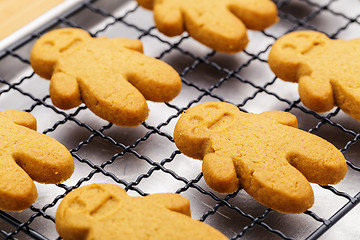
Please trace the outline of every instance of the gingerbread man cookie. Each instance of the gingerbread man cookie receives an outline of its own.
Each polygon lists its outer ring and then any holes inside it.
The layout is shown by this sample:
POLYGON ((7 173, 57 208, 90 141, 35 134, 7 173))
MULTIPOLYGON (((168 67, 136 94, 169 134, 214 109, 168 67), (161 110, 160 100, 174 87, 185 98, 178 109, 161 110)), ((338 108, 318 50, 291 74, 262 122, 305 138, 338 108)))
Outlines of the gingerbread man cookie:
POLYGON ((272 48, 268 59, 269 65, 273 72, 280 78, 286 81, 294 82, 298 82, 301 101, 309 108, 315 111, 322 112, 331 110, 334 106, 338 106, 347 114, 360 121, 360 62, 357 60, 360 56, 360 39, 348 40, 334 40, 330 39, 324 34, 314 31, 298 31, 287 34, 276 41, 272 48))
POLYGON ((346 173, 346 162, 342 153, 330 143, 317 136, 298 129, 296 117, 289 113, 280 111, 271 111, 260 114, 242 113, 237 107, 228 103, 210 102, 197 105, 184 112, 175 126, 174 139, 177 146, 181 152, 190 157, 203 160, 203 173, 206 183, 214 190, 223 193, 235 192, 239 186, 258 201, 264 205, 279 211, 287 213, 301 213, 312 206, 314 200, 313 191, 308 181, 324 185, 334 184, 343 179, 346 173))
POLYGON ((74 170, 74 164, 72 156, 66 148, 54 139, 46 135, 36 132, 36 119, 29 113, 21 111, 11 111, 0 112, 0 187, 0 210, 13 211, 20 211, 27 208, 36 201, 38 195, 33 180, 42 183, 59 183, 69 178, 72 174, 74 170))
POLYGON ((168 193, 164 193, 149 195, 145 197, 131 197, 126 194, 125 190, 115 184, 91 184, 72 191, 63 200, 58 207, 55 218, 56 228, 60 235, 65 240, 76 240, 87 239, 96 240, 119 239, 136 240, 155 239, 159 240, 166 239, 198 239, 215 240, 227 239, 223 234, 202 222, 194 220, 190 218, 190 208, 189 201, 177 194, 168 193))
POLYGON ((154 11, 154 20, 158 30, 168 36, 174 36, 179 35, 186 31, 195 39, 207 46, 215 50, 223 52, 232 53, 242 51, 246 46, 248 42, 246 29, 259 30, 263 30, 278 21, 276 4, 269 0, 182 0, 136 0, 144 8, 154 11))
POLYGON ((148 108, 146 100, 161 102, 171 101, 181 91, 181 80, 178 74, 172 67, 161 61, 147 56, 143 54, 141 41, 120 38, 110 39, 105 37, 93 38, 84 30, 73 28, 65 28, 51 31, 37 40, 31 52, 30 61, 35 72, 42 77, 50 80, 50 96, 54 105, 62 109, 69 109, 77 106, 83 102, 92 111, 97 115, 108 121, 121 126, 136 126, 142 123, 148 116, 148 108))

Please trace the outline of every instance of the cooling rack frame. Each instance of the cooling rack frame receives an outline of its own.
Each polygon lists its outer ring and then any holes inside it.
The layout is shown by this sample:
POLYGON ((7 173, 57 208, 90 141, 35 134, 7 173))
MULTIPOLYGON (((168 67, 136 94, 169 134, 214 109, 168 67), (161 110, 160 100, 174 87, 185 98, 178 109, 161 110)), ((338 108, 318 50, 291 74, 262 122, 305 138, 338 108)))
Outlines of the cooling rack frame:
POLYGON ((348 168, 355 176, 360 175, 360 165, 356 157, 360 155, 354 146, 359 143, 360 136, 358 123, 343 113, 338 107, 329 112, 321 114, 311 111, 302 105, 298 97, 295 86, 287 85, 268 71, 263 74, 255 75, 253 69, 266 68, 267 55, 272 44, 277 38, 288 32, 301 29, 317 30, 323 32, 332 38, 337 38, 353 26, 360 26, 360 13, 349 16, 333 8, 339 0, 274 0, 279 10, 280 21, 277 27, 258 32, 250 32, 250 45, 244 52, 230 56, 213 51, 199 44, 186 34, 173 38, 168 38, 158 32, 150 20, 140 25, 138 17, 144 14, 152 15, 128 0, 119 2, 119 11, 113 4, 103 5, 104 0, 86 0, 45 24, 35 31, 0 52, 0 62, 20 69, 18 73, 7 74, 0 66, 0 101, 3 111, 8 107, 5 100, 12 99, 9 95, 18 95, 27 99, 32 104, 25 106, 19 103, 18 108, 32 113, 37 117, 44 117, 40 131, 56 138, 61 141, 67 138, 58 133, 65 125, 81 131, 76 143, 67 145, 78 167, 87 168, 85 175, 77 175, 73 181, 47 187, 54 190, 55 194, 39 204, 35 204, 23 213, 13 213, 0 211, 0 218, 3 222, 0 226, 0 237, 7 239, 47 239, 58 238, 40 227, 42 220, 51 226, 54 232, 54 213, 57 205, 68 192, 82 185, 95 181, 109 181, 120 185, 131 194, 144 196, 150 193, 147 189, 163 191, 170 187, 163 183, 170 179, 177 183, 173 191, 191 198, 192 208, 196 218, 222 230, 232 239, 251 239, 265 236, 272 239, 317 239, 330 229, 348 213, 356 207, 360 200, 360 190, 350 193, 335 186, 313 186, 316 191, 323 192, 331 198, 340 197, 340 203, 326 217, 318 208, 308 210, 302 214, 290 217, 259 205, 241 189, 232 194, 224 195, 211 191, 204 183, 199 163, 191 165, 193 160, 186 157, 174 146, 171 131, 176 121, 184 110, 201 102, 210 100, 232 102, 245 112, 252 112, 277 109, 291 112, 297 115, 302 129, 321 136, 330 141, 334 138, 332 131, 338 131, 346 137, 346 141, 338 140, 333 143, 346 155, 348 168), (123 37, 123 32, 114 30, 118 25, 122 29, 130 29, 130 37, 138 38, 144 42, 145 53, 174 65, 182 78, 184 93, 169 103, 149 103, 151 111, 158 108, 139 128, 119 128, 92 115, 84 105, 70 111, 62 111, 53 106, 47 93, 46 84, 27 90, 31 81, 43 81, 29 69, 29 50, 35 40, 50 29, 60 27, 77 27, 85 29, 95 36, 123 37), (288 232, 281 226, 273 224, 274 220, 291 218, 294 224, 301 217, 301 223, 315 221, 314 227, 304 235, 298 235, 296 231, 288 232), (131 179, 119 172, 118 164, 138 160, 146 167, 131 179), (96 147, 107 147, 112 150, 102 152, 106 157, 99 162, 85 152, 92 149, 94 143, 96 147), (145 146, 154 138, 157 142, 155 146, 165 150, 165 145, 171 145, 170 151, 159 152, 159 158, 153 152, 147 153, 153 146, 145 146), (325 20, 339 18, 340 25, 330 30, 318 18, 325 20), (184 167, 179 161, 183 161, 198 170, 190 174, 184 170, 178 171, 173 165, 184 167), (156 179, 159 173, 166 179, 160 183, 154 189, 143 183, 156 179), (261 98, 270 98, 277 103, 257 108, 255 102, 261 98), (227 221, 232 227, 230 231, 216 216, 226 215, 227 221), (275 90, 280 86, 289 89, 289 93, 283 95, 275 90), (244 202, 261 209, 256 211, 243 206, 244 202), (266 44, 251 44, 259 39, 266 39, 266 44), (90 20, 83 16, 89 15, 97 17, 90 20), (165 117, 155 115, 163 112, 168 113, 165 117), (238 96, 235 91, 240 89, 243 96, 238 96), (258 82, 255 78, 260 77, 266 78, 258 82), (39 109, 46 110, 46 114, 42 113, 39 109), (183 58, 187 61, 174 61, 183 58), (51 124, 44 123, 50 120, 51 124))

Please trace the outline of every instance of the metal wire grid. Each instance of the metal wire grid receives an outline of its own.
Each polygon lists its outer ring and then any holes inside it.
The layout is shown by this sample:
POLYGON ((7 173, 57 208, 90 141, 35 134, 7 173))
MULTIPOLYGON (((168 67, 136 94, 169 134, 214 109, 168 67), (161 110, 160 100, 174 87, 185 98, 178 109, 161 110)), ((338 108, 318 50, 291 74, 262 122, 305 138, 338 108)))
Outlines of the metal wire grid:
MULTIPOLYGON (((139 24, 136 19, 145 12, 134 4, 117 16, 113 13, 114 8, 107 8, 102 5, 103 1, 85 1, 32 34, 0 53, 0 63, 9 62, 15 70, 11 74, 0 67, 0 99, 2 110, 6 109, 8 96, 15 96, 16 102, 26 99, 24 104, 19 104, 19 110, 24 110, 38 116, 45 111, 47 116, 45 127, 39 130, 54 137, 65 128, 70 128, 81 134, 70 144, 66 145, 70 150, 77 165, 72 181, 50 186, 54 194, 45 200, 46 204, 35 204, 23 213, 12 213, 0 211, 2 221, 0 235, 6 239, 51 239, 58 238, 54 225, 54 214, 57 205, 68 192, 90 182, 107 181, 118 184, 133 195, 147 196, 147 186, 161 187, 167 181, 175 184, 175 192, 191 198, 193 217, 219 228, 232 239, 247 239, 265 236, 269 239, 292 239, 299 238, 316 239, 330 228, 359 202, 360 192, 351 193, 347 191, 338 190, 337 186, 318 186, 317 190, 326 192, 330 197, 326 201, 331 201, 335 198, 341 198, 342 202, 325 217, 313 210, 297 215, 291 215, 292 225, 300 219, 314 226, 302 236, 286 230, 290 225, 284 226, 273 224, 277 219, 290 217, 258 205, 240 189, 233 194, 223 195, 213 192, 204 184, 201 168, 195 166, 191 175, 172 166, 181 161, 192 162, 197 160, 188 159, 177 150, 173 142, 172 133, 173 126, 183 111, 203 101, 230 101, 244 111, 253 111, 258 99, 270 97, 275 102, 275 108, 292 112, 298 116, 301 128, 331 140, 331 131, 341 134, 345 140, 333 143, 346 155, 349 169, 355 176, 360 174, 359 163, 355 157, 359 153, 354 149, 360 138, 359 128, 352 128, 340 120, 345 116, 338 107, 326 114, 318 114, 303 107, 297 94, 282 96, 274 89, 284 83, 268 72, 262 80, 248 77, 249 71, 266 67, 267 55, 272 44, 277 38, 288 32, 300 29, 311 29, 324 32, 332 38, 336 38, 354 26, 360 26, 359 15, 349 16, 331 7, 340 1, 334 0, 315 1, 305 0, 283 0, 275 1, 279 10, 281 28, 273 28, 253 34, 267 44, 261 46, 260 41, 243 52, 233 56, 224 55, 198 45, 186 33, 180 37, 170 39, 158 33, 152 22, 139 24), (121 128, 98 119, 83 105, 71 111, 62 111, 52 105, 46 88, 38 92, 27 89, 37 77, 29 67, 29 50, 35 40, 45 32, 55 27, 79 27, 89 31, 94 36, 109 35, 115 25, 130 31, 139 39, 159 45, 161 50, 153 56, 173 64, 173 57, 186 60, 174 66, 180 73, 183 83, 182 93, 171 103, 149 104, 162 110, 154 112, 139 128, 121 128), (137 161, 142 166, 131 180, 118 173, 119 166, 125 161, 137 161), (327 31, 317 25, 316 20, 322 14, 329 15, 324 19, 339 18, 340 25, 327 31), (162 149, 155 149, 160 156, 143 151, 148 143, 155 141, 161 147, 168 145, 173 149, 162 154, 162 149), (246 90, 240 93, 221 91, 231 89, 234 84, 239 84, 246 90), (225 211, 233 219, 219 225, 219 216, 225 211), (85 153, 94 148, 100 152, 98 161, 85 153), (88 169, 86 174, 80 176, 75 173, 79 167, 88 169), (228 64, 229 58, 234 61, 238 55, 242 59, 234 66, 228 64), (244 201, 249 202, 259 210, 255 211, 244 206, 244 201), (152 121, 152 115, 161 115, 162 122, 152 121), (190 42, 202 50, 197 52, 192 48, 188 48, 190 42), (196 209, 205 200, 207 207, 196 209), (48 235, 44 228, 50 228, 53 234, 48 235), (90 21, 104 23, 93 26, 90 21), (157 181, 159 173, 164 180, 157 181), (102 147, 111 149, 103 152, 102 147), (193 80, 201 78, 206 80, 202 81, 193 80)), ((272 110, 273 104, 260 110, 272 110)), ((117 31, 116 36, 124 37, 117 31)))

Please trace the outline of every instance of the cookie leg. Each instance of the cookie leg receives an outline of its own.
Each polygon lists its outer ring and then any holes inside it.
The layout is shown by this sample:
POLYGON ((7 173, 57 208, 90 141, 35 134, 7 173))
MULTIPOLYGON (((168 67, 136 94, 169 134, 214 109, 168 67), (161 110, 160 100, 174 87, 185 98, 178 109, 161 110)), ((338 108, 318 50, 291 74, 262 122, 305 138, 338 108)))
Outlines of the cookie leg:
POLYGON ((15 162, 12 158, 5 156, 1 156, 0 167, 0 210, 11 211, 20 211, 25 209, 31 206, 36 200, 38 196, 36 188, 32 180, 15 162))
POLYGON ((221 52, 232 53, 242 51, 247 46, 248 40, 246 28, 242 21, 235 16, 230 10, 220 4, 214 6, 219 8, 215 11, 208 6, 203 6, 210 9, 198 9, 186 11, 184 9, 184 19, 187 32, 195 39, 213 49, 221 52))
POLYGON ((224 155, 214 153, 210 153, 205 155, 202 167, 204 178, 208 186, 216 191, 223 193, 228 193, 235 192, 239 187, 239 182, 234 165, 232 159, 228 157, 224 157, 224 155))
POLYGON ((279 156, 273 155, 270 151, 265 161, 260 160, 257 154, 248 155, 243 158, 242 161, 237 161, 237 169, 242 186, 246 192, 259 202, 266 206, 278 211, 288 213, 300 213, 306 210, 312 206, 314 201, 313 191, 308 181, 301 173, 279 156))
POLYGON ((135 54, 129 55, 128 61, 134 63, 126 68, 128 81, 140 91, 147 100, 158 102, 166 102, 170 101, 178 95, 181 89, 182 85, 180 77, 178 73, 170 66, 162 61, 152 58, 142 54, 137 54, 133 53, 135 54))
POLYGON ((305 106, 315 111, 322 112, 331 110, 334 106, 333 91, 329 79, 325 79, 321 74, 312 74, 311 76, 307 75, 300 77, 298 82, 299 86, 299 92, 301 100, 305 106))
POLYGON ((79 87, 76 78, 61 72, 57 72, 52 76, 49 90, 51 99, 54 105, 60 108, 65 110, 70 109, 76 107, 82 103, 79 87))
POLYGON ((86 106, 97 115, 110 122, 120 126, 137 126, 146 120, 149 110, 145 98, 135 87, 121 76, 116 76, 110 75, 106 76, 101 72, 95 72, 86 79, 79 79, 79 85, 82 99, 86 106))
MULTIPOLYGON (((162 1, 161 3, 157 3, 154 7, 153 12, 154 10, 154 20, 157 28, 161 32, 168 36, 174 36, 182 34, 184 31, 183 19, 183 15, 179 7, 179 4, 174 1, 162 1)), ((144 1, 145 0, 140 0, 139 3, 145 8, 151 5, 144 2, 149 2, 148 0, 144 1)))
POLYGON ((343 111, 351 116, 356 119, 360 121, 360 88, 357 86, 350 86, 357 81, 349 81, 348 85, 346 83, 333 81, 332 84, 333 89, 335 98, 335 104, 340 107, 343 111))
POLYGON ((287 135, 292 136, 291 139, 298 139, 297 144, 288 145, 289 149, 286 157, 290 164, 299 170, 309 181, 324 185, 337 183, 345 177, 347 168, 345 159, 343 155, 335 146, 323 139, 313 134, 308 133, 304 131, 299 131, 292 133, 288 131, 287 135))
POLYGON ((14 149, 12 155, 18 165, 34 180, 41 183, 59 183, 69 178, 72 174, 74 170, 74 164, 72 156, 68 150, 64 146, 54 139, 48 136, 26 128, 24 128, 19 130, 19 136, 26 136, 17 141, 17 149, 14 149))

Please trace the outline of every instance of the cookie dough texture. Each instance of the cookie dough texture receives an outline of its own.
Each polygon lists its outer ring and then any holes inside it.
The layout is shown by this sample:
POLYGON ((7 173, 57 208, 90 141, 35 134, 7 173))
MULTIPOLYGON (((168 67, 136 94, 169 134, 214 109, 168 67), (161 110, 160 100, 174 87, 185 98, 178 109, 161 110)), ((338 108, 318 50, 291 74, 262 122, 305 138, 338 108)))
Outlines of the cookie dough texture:
POLYGON ((334 106, 338 106, 347 114, 360 121, 360 39, 346 40, 333 40, 328 38, 325 34, 314 31, 297 31, 285 35, 277 40, 271 49, 268 60, 269 65, 275 75, 283 80, 291 82, 297 82, 299 86, 299 92, 301 100, 308 108, 318 112, 325 112, 331 110, 334 106))
POLYGON ((128 196, 122 188, 113 184, 93 184, 84 186, 69 193, 60 204, 57 210, 55 220, 56 228, 60 235, 65 240, 79 240, 86 239, 91 240, 124 239, 128 240, 167 239, 183 240, 192 239, 216 240, 227 239, 223 234, 211 227, 199 221, 191 219, 189 201, 185 198, 177 194, 167 193, 162 193, 150 195, 143 197, 134 197, 128 196))
POLYGON ((192 107, 182 114, 176 125, 174 133, 174 139, 177 146, 182 153, 190 157, 203 160, 203 174, 206 182, 213 190, 223 193, 234 192, 240 187, 259 202, 266 206, 285 213, 300 213, 311 207, 314 201, 313 191, 309 182, 317 183, 322 185, 333 184, 337 183, 344 178, 347 169, 346 162, 342 153, 326 140, 297 128, 296 117, 290 113, 279 111, 271 111, 260 114, 245 113, 240 111, 237 107, 229 103, 209 102, 192 107))
POLYGON ((182 0, 137 0, 139 5, 154 12, 154 19, 157 29, 164 34, 168 36, 174 36, 179 35, 186 31, 195 39, 207 46, 213 49, 221 52, 232 53, 242 51, 246 46, 248 42, 247 29, 256 30, 263 30, 272 25, 278 21, 276 4, 269 0, 182 0))
POLYGON ((42 183, 50 183, 54 184, 59 183, 69 178, 72 174, 74 170, 74 164, 72 156, 65 147, 54 139, 46 135, 36 132, 36 120, 30 113, 19 111, 9 110, 0 112, 0 206, 0 210, 11 211, 20 211, 25 209, 35 202, 38 196, 33 180, 42 183))
POLYGON ((143 54, 141 41, 122 38, 110 39, 106 37, 93 38, 84 30, 73 28, 64 28, 48 32, 37 40, 31 52, 30 61, 35 72, 42 77, 50 80, 50 96, 54 105, 62 109, 68 109, 78 106, 83 102, 95 114, 108 121, 121 126, 136 126, 144 122, 148 115, 149 110, 146 101, 167 102, 177 96, 181 89, 181 79, 177 72, 169 65, 161 61, 143 54))

